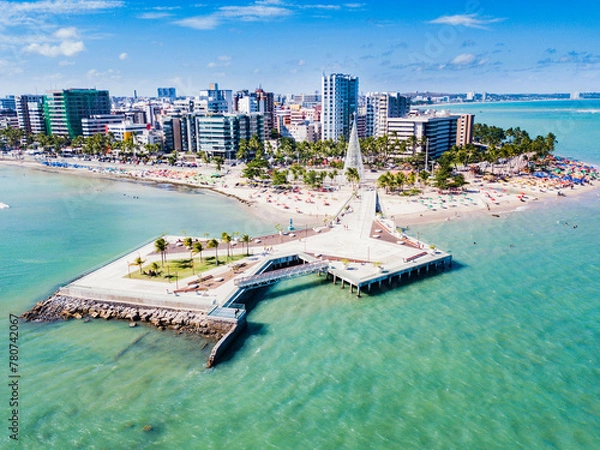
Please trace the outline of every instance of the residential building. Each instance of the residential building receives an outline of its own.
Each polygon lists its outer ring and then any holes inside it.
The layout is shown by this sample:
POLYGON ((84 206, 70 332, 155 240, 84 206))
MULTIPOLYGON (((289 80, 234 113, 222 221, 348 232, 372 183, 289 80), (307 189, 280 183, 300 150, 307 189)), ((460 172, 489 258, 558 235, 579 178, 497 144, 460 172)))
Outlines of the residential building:
POLYGON ((264 123, 262 114, 254 113, 253 114, 243 115, 228 114, 196 117, 197 135, 197 144, 198 152, 205 152, 211 157, 220 156, 226 159, 233 159, 239 149, 239 143, 241 139, 249 139, 254 135, 258 136, 262 142, 264 138, 264 123))
POLYGON ((38 134, 41 133, 46 133, 46 125, 43 110, 43 95, 20 95, 15 98, 15 102, 19 127, 28 133, 38 134))
POLYGON ((8 110, 15 111, 16 109, 16 99, 14 95, 8 95, 8 96, 4 98, 0 98, 0 110, 8 110))
POLYGON ((393 118, 402 117, 408 114, 410 106, 410 99, 397 93, 377 92, 373 93, 368 93, 366 97, 366 109, 365 113, 366 117, 366 136, 382 137, 385 133, 385 129, 388 118, 393 118))
POLYGON ((66 136, 73 138, 83 134, 82 125, 82 119, 94 115, 106 115, 111 113, 111 102, 108 90, 84 89, 69 89, 65 90, 50 91, 44 97, 44 114, 46 122, 46 128, 48 133, 66 136))
POLYGON ((119 123, 115 123, 107 125, 107 132, 112 134, 117 141, 126 141, 130 140, 139 145, 142 145, 150 143, 154 143, 158 140, 151 132, 150 134, 151 129, 150 125, 142 124, 136 124, 129 121, 124 121, 119 123))
POLYGON ((199 115, 192 113, 186 113, 182 114, 174 114, 163 117, 162 127, 163 129, 165 150, 169 151, 186 152, 190 152, 194 153, 198 151, 197 142, 197 127, 196 118, 199 115))
POLYGON ((349 139, 351 128, 353 121, 353 115, 357 112, 358 102, 358 77, 354 77, 350 75, 337 73, 322 76, 322 114, 321 119, 323 140, 331 139, 337 141, 341 138, 349 139))
POLYGON ((106 134, 108 133, 108 126, 114 124, 119 124, 126 120, 125 114, 106 114, 104 115, 94 115, 87 117, 81 119, 82 127, 82 135, 85 137, 89 137, 99 133, 106 134))
POLYGON ((168 99, 172 101, 176 99, 176 90, 174 87, 170 87, 162 88, 159 87, 157 90, 158 98, 168 99))
POLYGON ((437 158, 454 146, 457 141, 457 123, 460 116, 454 115, 445 115, 441 116, 431 115, 417 115, 413 116, 400 118, 390 118, 387 120, 386 135, 397 137, 400 140, 406 140, 413 136, 417 138, 419 143, 415 150, 418 152, 427 152, 429 158, 433 159, 437 158))
POLYGON ((200 91, 200 95, 194 102, 194 111, 205 115, 212 114, 225 114, 233 112, 233 99, 232 90, 221 90, 217 83, 210 83, 209 89, 200 91))
POLYGON ((457 137, 456 144, 458 147, 462 147, 473 142, 473 136, 474 114, 463 114, 459 116, 457 124, 457 137))

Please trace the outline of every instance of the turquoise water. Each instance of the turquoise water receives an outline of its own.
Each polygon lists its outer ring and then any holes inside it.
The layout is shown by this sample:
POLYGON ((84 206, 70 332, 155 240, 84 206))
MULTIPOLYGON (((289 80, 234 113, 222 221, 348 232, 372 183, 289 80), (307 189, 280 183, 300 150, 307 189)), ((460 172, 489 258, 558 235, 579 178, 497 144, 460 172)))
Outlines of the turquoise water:
MULTIPOLYGON (((20 448, 250 448, 389 449, 540 448, 585 449, 600 448, 600 240, 600 198, 593 192, 583 197, 558 199, 498 218, 492 217, 415 227, 411 231, 453 253, 456 263, 452 271, 360 299, 315 277, 281 283, 261 294, 261 300, 249 316, 249 332, 234 355, 213 369, 205 369, 209 348, 202 339, 104 321, 20 325, 20 448)), ((272 231, 272 224, 249 217, 241 204, 211 194, 0 167, 0 201, 13 206, 0 212, 0 325, 8 342, 8 313, 19 314, 75 275, 163 232, 196 234, 238 231, 253 234, 272 231)), ((587 160, 596 153, 596 140, 571 155, 587 160)), ((8 419, 8 387, 1 392, 0 409, 8 419)), ((10 447, 7 429, 0 437, 3 449, 10 447)))
POLYGON ((532 102, 503 102, 483 104, 474 103, 468 104, 457 104, 443 108, 456 112, 474 113, 476 122, 499 126, 503 128, 518 127, 527 130, 532 138, 538 135, 545 135, 552 131, 557 137, 556 153, 562 155, 585 160, 596 165, 600 164, 600 100, 549 100, 532 102))

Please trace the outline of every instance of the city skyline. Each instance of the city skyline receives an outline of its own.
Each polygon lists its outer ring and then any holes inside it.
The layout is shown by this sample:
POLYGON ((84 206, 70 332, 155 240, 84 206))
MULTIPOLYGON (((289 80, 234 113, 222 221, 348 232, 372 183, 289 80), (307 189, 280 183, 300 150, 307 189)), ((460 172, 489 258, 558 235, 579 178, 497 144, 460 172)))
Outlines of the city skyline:
POLYGON ((167 2, 106 0, 43 0, 24 2, 0 2, 4 14, 0 20, 0 95, 46 92, 51 89, 90 87, 109 90, 112 96, 130 96, 135 89, 141 96, 155 96, 157 87, 174 86, 179 96, 196 95, 211 82, 218 82, 223 89, 252 89, 261 86, 268 91, 282 93, 319 92, 322 73, 347 73, 360 78, 360 92, 381 91, 506 92, 564 92, 597 90, 600 55, 595 53, 597 12, 594 6, 574 4, 547 5, 537 1, 528 3, 509 0, 496 5, 483 2, 430 1, 422 6, 395 2, 298 3, 280 0, 212 2, 208 4, 168 6, 167 2))

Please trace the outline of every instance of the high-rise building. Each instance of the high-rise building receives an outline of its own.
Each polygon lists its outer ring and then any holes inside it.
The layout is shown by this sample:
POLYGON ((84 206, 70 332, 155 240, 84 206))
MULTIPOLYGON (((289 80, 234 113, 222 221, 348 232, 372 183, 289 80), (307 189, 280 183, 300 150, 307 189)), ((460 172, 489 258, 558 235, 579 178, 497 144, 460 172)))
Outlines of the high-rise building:
POLYGON ((8 110, 15 111, 16 109, 16 100, 14 95, 10 95, 4 98, 0 98, 0 110, 8 110))
POLYGON ((233 112, 233 99, 232 90, 221 90, 217 83, 210 83, 209 89, 200 91, 200 95, 194 103, 194 110, 202 114, 224 114, 233 112))
POLYGON ((157 88, 157 93, 159 98, 163 98, 173 100, 177 99, 176 98, 176 89, 173 87, 166 87, 160 88, 161 87, 157 88))
POLYGON ((96 134, 107 134, 108 130, 108 125, 122 123, 126 118, 125 114, 110 114, 106 115, 93 115, 81 119, 82 125, 82 135, 85 137, 90 137, 96 134))
POLYGON ((275 128, 275 108, 274 93, 265 91, 261 88, 255 89, 255 93, 257 104, 257 111, 263 114, 264 118, 264 126, 265 136, 269 135, 272 129, 275 128))
POLYGON ((354 77, 346 74, 332 74, 322 76, 322 114, 321 118, 322 128, 322 140, 331 139, 337 142, 342 136, 348 141, 350 134, 351 128, 353 121, 353 115, 357 112, 358 102, 358 77, 354 77))
POLYGON ((474 114, 463 114, 459 116, 457 123, 457 135, 456 144, 458 147, 462 147, 473 142, 473 136, 474 114))
POLYGON ((25 132, 37 134, 42 133, 46 133, 46 127, 43 110, 43 95, 20 95, 15 98, 16 108, 19 124, 19 128, 23 129, 25 132))
POLYGON ((111 102, 108 90, 82 89, 70 89, 66 90, 49 91, 44 97, 44 114, 46 122, 46 128, 48 133, 66 136, 73 138, 83 134, 82 125, 82 119, 94 115, 106 115, 111 113, 111 102))
POLYGON ((389 118, 387 121, 386 134, 395 137, 400 140, 408 140, 412 135, 418 139, 418 143, 415 149, 418 152, 427 152, 428 156, 433 159, 438 158, 445 152, 451 149, 457 143, 457 124, 459 116, 455 115, 438 116, 430 115, 416 115, 418 116, 399 118, 389 118))
POLYGON ((409 98, 403 96, 398 93, 368 93, 366 97, 366 136, 382 137, 385 133, 385 129, 388 118, 392 118, 403 117, 409 112, 410 102, 409 98))
POLYGON ((200 116, 196 117, 197 134, 198 144, 197 142, 198 152, 205 152, 210 156, 220 156, 226 159, 233 159, 239 149, 239 144, 241 139, 249 140, 252 136, 256 136, 262 141, 264 137, 264 128, 263 115, 258 113, 252 114, 240 115, 230 114, 206 116, 200 116))

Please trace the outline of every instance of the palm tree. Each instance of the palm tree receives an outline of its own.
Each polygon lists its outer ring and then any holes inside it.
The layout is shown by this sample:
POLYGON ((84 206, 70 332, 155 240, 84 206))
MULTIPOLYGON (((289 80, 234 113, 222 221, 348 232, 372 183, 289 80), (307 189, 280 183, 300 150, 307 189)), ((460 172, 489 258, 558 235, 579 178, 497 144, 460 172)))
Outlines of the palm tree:
POLYGON ((360 181, 360 175, 357 169, 352 167, 351 167, 346 170, 346 177, 348 181, 352 183, 352 187, 354 191, 355 188, 355 183, 360 181))
POLYGON ((218 240, 213 238, 214 239, 210 239, 207 243, 208 248, 215 248, 215 257, 217 267, 219 265, 218 254, 218 250, 219 242, 218 240))
POLYGON ((223 232, 221 237, 222 241, 226 243, 227 245, 227 257, 229 260, 230 254, 230 244, 232 240, 232 236, 229 234, 225 232, 223 232))
POLYGON ((139 267, 140 276, 141 274, 142 276, 142 272, 143 264, 146 262, 140 256, 138 256, 131 265, 134 265, 139 267))
POLYGON ((165 254, 168 248, 168 242, 162 237, 158 239, 154 242, 155 250, 161 254, 161 264, 164 268, 165 257, 165 254))
POLYGON ((247 234, 243 234, 240 239, 241 241, 242 242, 246 244, 246 256, 249 256, 249 242, 251 241, 251 237, 247 234))
POLYGON ((202 251, 205 249, 200 241, 197 241, 193 243, 192 250, 193 253, 199 253, 200 257, 200 261, 202 262, 202 251))
POLYGON ((406 182, 406 175, 402 172, 398 172, 395 177, 395 182, 398 187, 399 187, 401 192, 403 191, 403 186, 406 182))
POLYGON ((183 240, 183 244, 190 252, 190 257, 193 258, 192 255, 193 245, 193 241, 191 237, 185 237, 183 240))
POLYGON ((151 263, 150 267, 152 271, 154 274, 150 273, 150 276, 156 276, 160 273, 158 269, 159 269, 160 265, 155 261, 156 262, 151 263))

